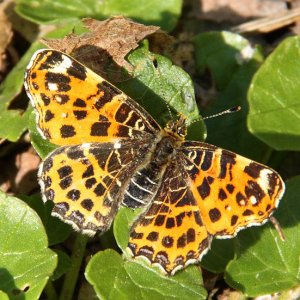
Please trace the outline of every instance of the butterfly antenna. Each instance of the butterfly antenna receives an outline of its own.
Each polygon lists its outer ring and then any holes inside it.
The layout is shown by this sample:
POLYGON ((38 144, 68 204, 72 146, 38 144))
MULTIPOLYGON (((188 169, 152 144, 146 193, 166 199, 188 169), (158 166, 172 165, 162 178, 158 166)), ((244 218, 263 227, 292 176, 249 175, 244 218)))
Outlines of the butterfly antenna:
POLYGON ((216 114, 210 115, 212 116, 203 117, 202 119, 204 120, 212 118, 221 116, 223 115, 237 112, 241 110, 241 106, 238 106, 231 108, 216 114))

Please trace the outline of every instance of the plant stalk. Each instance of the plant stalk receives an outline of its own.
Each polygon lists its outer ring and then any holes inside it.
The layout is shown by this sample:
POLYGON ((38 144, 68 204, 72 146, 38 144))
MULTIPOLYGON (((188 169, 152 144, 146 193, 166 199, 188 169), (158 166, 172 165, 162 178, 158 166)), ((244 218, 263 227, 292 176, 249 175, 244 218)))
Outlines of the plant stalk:
POLYGON ((89 237, 85 235, 79 234, 77 234, 74 245, 73 250, 71 257, 71 268, 68 273, 66 273, 62 289, 61 291, 59 300, 72 300, 74 292, 78 278, 78 276, 84 255, 86 247, 86 245, 89 239, 89 237))

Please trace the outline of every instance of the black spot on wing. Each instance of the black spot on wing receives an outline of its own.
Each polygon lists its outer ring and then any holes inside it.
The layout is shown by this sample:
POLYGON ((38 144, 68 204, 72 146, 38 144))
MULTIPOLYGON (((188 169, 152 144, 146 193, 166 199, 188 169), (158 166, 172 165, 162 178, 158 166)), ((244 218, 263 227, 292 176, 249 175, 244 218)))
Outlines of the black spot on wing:
POLYGON ((144 234, 143 233, 139 233, 134 230, 133 230, 130 235, 131 238, 134 239, 142 239, 144 234))
POLYGON ((66 103, 70 100, 69 96, 65 94, 53 94, 55 95, 53 97, 55 101, 61 105, 65 104, 66 103))
POLYGON ((214 208, 209 211, 209 216, 211 220, 213 223, 218 221, 221 217, 221 213, 220 212, 217 208, 214 208))
POLYGON ((45 196, 47 200, 53 201, 55 196, 55 191, 52 189, 47 189, 44 193, 45 196))
POLYGON ((84 158, 85 158, 85 156, 83 150, 81 149, 77 146, 73 147, 72 147, 70 151, 67 152, 67 157, 73 160, 78 160, 84 158))
POLYGON ((67 198, 73 201, 75 201, 79 199, 81 194, 81 192, 80 191, 76 189, 74 189, 70 190, 67 194, 67 198))
POLYGON ((155 219, 155 225, 158 226, 162 226, 164 224, 165 220, 165 215, 158 215, 155 219))
POLYGON ((218 196, 219 199, 223 201, 224 200, 227 198, 227 195, 225 191, 221 188, 220 188, 218 196))
POLYGON ((49 110, 46 110, 44 118, 45 122, 49 122, 50 120, 54 118, 54 114, 49 110))
POLYGON ((154 241, 153 242, 158 240, 159 234, 160 233, 156 232, 153 231, 149 233, 146 239, 150 241, 154 241))
POLYGON ((90 177, 94 175, 94 170, 92 165, 89 165, 85 171, 82 175, 82 178, 86 178, 90 177))
POLYGON ((71 167, 69 166, 64 166, 60 168, 57 171, 60 179, 64 179, 63 178, 68 176, 72 174, 73 171, 71 167))
POLYGON ((251 162, 249 165, 244 168, 244 172, 250 176, 251 177, 255 179, 259 177, 261 170, 265 169, 265 167, 254 162, 251 162))
POLYGON ((83 100, 79 98, 78 98, 74 101, 73 105, 77 107, 85 108, 86 106, 86 102, 83 100))
POLYGON ((68 203, 66 202, 58 202, 60 203, 56 203, 53 209, 53 212, 55 212, 62 216, 66 216, 64 215, 69 211, 69 207, 70 208, 68 203))
POLYGON ((247 185, 245 188, 245 193, 248 198, 249 198, 252 196, 254 196, 256 199, 256 203, 253 205, 257 205, 265 196, 265 194, 264 192, 257 182, 250 180, 249 180, 247 185))
POLYGON ((59 184, 62 189, 64 190, 71 186, 73 182, 72 177, 73 176, 70 176, 63 178, 60 182, 59 184))
POLYGON ((39 85, 34 82, 33 81, 32 85, 35 90, 39 90, 39 85))
POLYGON ((69 75, 83 81, 85 80, 87 76, 86 73, 86 68, 82 65, 79 63, 75 61, 72 61, 72 65, 67 69, 68 76, 69 75))
POLYGON ((50 103, 50 98, 46 95, 43 93, 40 94, 40 95, 43 102, 45 106, 48 106, 50 103))
POLYGON ((77 120, 81 120, 85 119, 87 115, 87 111, 83 111, 75 110, 73 112, 75 117, 77 120))
POLYGON ((109 122, 96 122, 92 124, 90 134, 92 136, 107 136, 108 134, 108 128, 110 127, 111 123, 109 122))
POLYGON ((95 178, 90 178, 86 180, 85 183, 85 187, 88 189, 92 188, 97 182, 95 178))
POLYGON ((94 202, 90 199, 85 199, 80 203, 82 207, 89 211, 91 211, 94 205, 94 202))
POLYGON ((170 236, 164 236, 162 240, 162 245, 167 248, 171 248, 172 247, 174 243, 174 239, 170 236))
POLYGON ((237 223, 238 219, 238 216, 237 215, 233 215, 231 218, 231 226, 233 226, 237 223))
POLYGON ((101 196, 106 192, 106 188, 104 187, 102 183, 97 183, 99 184, 95 187, 94 192, 96 195, 96 196, 100 197, 101 196))
POLYGON ((66 92, 70 90, 71 89, 70 82, 70 78, 67 76, 63 74, 50 72, 47 72, 45 75, 45 86, 49 91, 49 84, 53 84, 52 83, 57 85, 57 87, 56 91, 61 92, 66 92))
POLYGON ((39 54, 37 62, 41 60, 42 58, 46 57, 45 61, 40 65, 39 70, 47 70, 51 69, 56 65, 62 63, 63 60, 62 53, 61 53, 57 51, 50 51, 52 52, 48 52, 46 56, 42 55, 44 54, 42 53, 39 54))
POLYGON ((76 134, 75 128, 71 125, 63 125, 63 127, 62 125, 60 129, 61 137, 63 138, 67 138, 75 136, 76 134))
POLYGON ((201 165, 201 169, 204 171, 206 171, 211 167, 213 155, 213 152, 209 151, 206 151, 204 156, 203 161, 201 165))
POLYGON ((207 178, 204 178, 202 184, 197 187, 197 189, 202 199, 203 199, 207 198, 210 194, 210 186, 208 181, 207 178))
POLYGON ((229 176, 229 179, 232 180, 232 172, 231 174, 232 167, 236 162, 235 157, 236 159, 236 155, 232 153, 225 150, 222 150, 222 153, 220 159, 220 168, 221 168, 219 176, 221 178, 225 178, 228 172, 229 176))
POLYGON ((169 217, 167 220, 166 224, 166 228, 170 229, 171 228, 175 227, 175 221, 173 217, 169 217))

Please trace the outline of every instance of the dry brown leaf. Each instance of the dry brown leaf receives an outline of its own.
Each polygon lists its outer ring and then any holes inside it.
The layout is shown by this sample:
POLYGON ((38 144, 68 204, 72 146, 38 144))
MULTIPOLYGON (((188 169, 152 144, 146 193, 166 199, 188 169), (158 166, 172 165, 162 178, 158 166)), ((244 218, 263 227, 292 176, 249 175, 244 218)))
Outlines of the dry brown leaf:
POLYGON ((202 0, 202 16, 200 17, 207 19, 219 22, 227 21, 233 23, 237 23, 250 18, 264 17, 287 10, 286 5, 284 1, 262 0, 241 1, 239 0, 202 0))
POLYGON ((26 152, 25 152, 18 154, 16 157, 15 164, 18 171, 16 175, 14 180, 14 184, 16 188, 16 193, 19 194, 29 194, 36 188, 37 176, 37 170, 40 162, 40 158, 34 153, 26 152))
POLYGON ((0 167, 1 171, 0 178, 0 188, 2 191, 14 194, 29 194, 37 188, 37 170, 41 159, 37 156, 32 148, 30 148, 27 150, 19 153, 15 155, 9 156, 4 160, 0 161, 0 167))
POLYGON ((6 72, 7 66, 8 65, 6 51, 12 39, 13 35, 11 23, 9 21, 4 11, 5 7, 4 3, 1 3, 0 6, 0 80, 1 82, 3 77, 6 72))
POLYGON ((99 21, 92 19, 84 19, 83 21, 89 32, 79 36, 71 34, 62 39, 49 39, 43 41, 47 46, 64 52, 70 54, 81 62, 100 75, 105 74, 104 70, 108 69, 113 70, 123 67, 132 72, 132 66, 125 60, 125 56, 132 50, 139 46, 139 42, 148 37, 150 37, 151 42, 155 44, 166 44, 166 41, 171 41, 170 37, 156 26, 146 26, 120 16, 103 21, 99 21), (117 64, 112 66, 111 62, 117 64))

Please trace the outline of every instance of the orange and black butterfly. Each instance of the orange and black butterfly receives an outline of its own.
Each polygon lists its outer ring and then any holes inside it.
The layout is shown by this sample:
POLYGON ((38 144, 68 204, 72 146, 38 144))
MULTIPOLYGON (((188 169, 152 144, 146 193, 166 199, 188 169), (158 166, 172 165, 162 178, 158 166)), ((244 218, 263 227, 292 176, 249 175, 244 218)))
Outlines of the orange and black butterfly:
POLYGON ((209 248, 213 237, 233 237, 241 229, 254 225, 260 225, 266 222, 277 206, 284 192, 284 183, 275 171, 263 165, 228 151, 206 143, 185 140, 186 132, 186 123, 182 116, 176 121, 171 121, 163 128, 137 103, 117 88, 66 54, 55 50, 39 50, 33 56, 26 71, 25 88, 37 115, 37 127, 43 137, 59 147, 47 156, 41 165, 39 171, 39 179, 44 201, 50 200, 54 202, 53 214, 83 233, 93 235, 97 232, 104 232, 109 228, 119 207, 123 205, 133 209, 143 208, 142 212, 132 225, 128 247, 134 257, 141 256, 146 257, 152 264, 158 264, 167 274, 172 274, 189 264, 199 261, 209 248))

